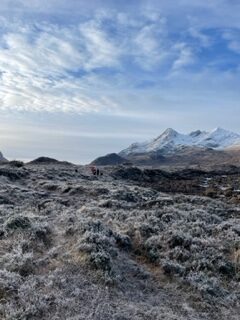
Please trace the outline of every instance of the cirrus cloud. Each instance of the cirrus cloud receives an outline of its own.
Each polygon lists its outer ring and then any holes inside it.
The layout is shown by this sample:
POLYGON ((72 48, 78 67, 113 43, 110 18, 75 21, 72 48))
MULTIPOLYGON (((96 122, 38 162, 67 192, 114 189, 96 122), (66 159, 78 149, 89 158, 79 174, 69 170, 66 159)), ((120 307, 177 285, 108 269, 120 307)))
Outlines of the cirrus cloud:
POLYGON ((13 109, 29 111, 44 111, 85 112, 94 112, 115 109, 117 104, 109 98, 109 91, 111 87, 101 92, 97 89, 101 84, 98 77, 104 81, 107 73, 122 75, 128 67, 124 62, 125 58, 132 62, 140 70, 151 70, 160 67, 162 63, 168 59, 176 59, 175 66, 179 68, 187 64, 188 60, 184 55, 184 49, 180 49, 168 39, 162 18, 157 19, 147 18, 140 25, 135 17, 135 23, 130 28, 128 23, 124 24, 122 19, 119 23, 114 23, 115 14, 111 16, 97 15, 95 19, 90 19, 75 25, 62 26, 57 24, 45 23, 25 24, 21 22, 3 30, 0 42, 0 68, 1 76, 0 109, 13 109))
POLYGON ((166 1, 139 1, 139 5, 126 10, 133 2, 124 1, 117 5, 112 1, 82 1, 76 2, 71 0, 68 4, 64 1, 47 1, 3 0, 0 10, 2 14, 0 21, 0 110, 13 110, 84 113, 89 112, 111 112, 119 115, 124 107, 119 96, 130 90, 135 93, 144 95, 145 89, 154 90, 162 85, 171 86, 172 76, 178 77, 180 85, 183 79, 195 79, 208 71, 218 79, 222 71, 237 72, 239 64, 235 54, 239 54, 238 28, 233 23, 231 28, 231 19, 226 23, 220 19, 224 7, 229 16, 231 12, 225 0, 221 0, 219 8, 215 0, 208 4, 197 1, 193 3, 188 0, 179 0, 176 7, 166 1), (209 24, 203 18, 203 13, 211 17, 209 24), (13 7, 14 17, 7 16, 13 7), (71 20, 70 13, 76 18, 71 20), (219 45, 223 48, 220 52, 219 45), (80 13, 81 8, 85 9, 80 13), (30 17, 31 12, 34 18, 30 17))

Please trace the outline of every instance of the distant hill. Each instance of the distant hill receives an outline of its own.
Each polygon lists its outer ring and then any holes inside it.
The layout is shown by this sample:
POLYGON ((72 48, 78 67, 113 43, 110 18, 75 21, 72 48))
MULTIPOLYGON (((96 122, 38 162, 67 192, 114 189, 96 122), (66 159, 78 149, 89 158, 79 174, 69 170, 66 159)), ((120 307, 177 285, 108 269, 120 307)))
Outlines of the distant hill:
POLYGON ((102 166, 107 165, 118 165, 123 164, 128 162, 129 164, 129 161, 115 153, 110 153, 112 154, 108 154, 105 156, 100 157, 94 160, 91 164, 94 165, 102 166))
POLYGON ((68 165, 72 164, 66 161, 60 161, 53 158, 45 157, 40 157, 38 158, 33 160, 27 163, 29 164, 38 165, 55 164, 64 164, 68 165))

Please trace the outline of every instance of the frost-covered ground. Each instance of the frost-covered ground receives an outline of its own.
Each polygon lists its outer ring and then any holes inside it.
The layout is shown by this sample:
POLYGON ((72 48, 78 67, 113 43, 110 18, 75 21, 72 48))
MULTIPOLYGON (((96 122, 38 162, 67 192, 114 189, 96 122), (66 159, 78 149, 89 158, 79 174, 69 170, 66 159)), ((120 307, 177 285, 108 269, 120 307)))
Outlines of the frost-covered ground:
POLYGON ((68 165, 30 165, 18 168, 10 165, 0 166, 0 319, 54 319, 85 320, 89 319, 134 320, 170 320, 239 319, 240 281, 240 207, 236 204, 228 204, 223 201, 203 197, 165 194, 149 188, 140 187, 129 181, 113 178, 106 172, 99 178, 91 176, 87 168, 68 165))

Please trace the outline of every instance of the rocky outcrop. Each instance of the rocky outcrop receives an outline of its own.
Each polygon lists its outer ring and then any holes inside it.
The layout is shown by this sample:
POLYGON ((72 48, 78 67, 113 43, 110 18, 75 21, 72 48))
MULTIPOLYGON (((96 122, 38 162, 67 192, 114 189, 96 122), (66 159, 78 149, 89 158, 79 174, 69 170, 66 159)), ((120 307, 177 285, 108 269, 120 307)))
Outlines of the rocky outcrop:
POLYGON ((8 160, 3 156, 2 152, 0 152, 0 162, 7 162, 8 160))

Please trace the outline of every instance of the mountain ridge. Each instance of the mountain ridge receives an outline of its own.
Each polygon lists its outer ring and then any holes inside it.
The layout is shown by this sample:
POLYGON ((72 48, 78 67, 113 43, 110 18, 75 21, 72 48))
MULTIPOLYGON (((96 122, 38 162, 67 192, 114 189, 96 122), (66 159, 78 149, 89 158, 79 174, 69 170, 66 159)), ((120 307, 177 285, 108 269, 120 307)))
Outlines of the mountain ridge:
MULTIPOLYGON (((167 129, 157 137, 151 140, 139 143, 134 143, 111 158, 111 165, 118 165, 120 161, 115 161, 118 157, 118 156, 135 165, 146 166, 201 166, 207 167, 217 165, 239 165, 240 161, 240 134, 229 131, 218 127, 208 132, 199 130, 193 131, 187 134, 182 134, 171 128, 167 129)), ((96 159, 98 165, 106 165, 106 159, 109 164, 109 155, 96 159)))
POLYGON ((164 153, 169 153, 173 152, 177 149, 187 147, 193 147, 209 149, 222 150, 229 148, 236 147, 240 146, 240 134, 229 131, 218 127, 209 132, 200 130, 194 131, 188 134, 182 134, 171 128, 166 129, 163 133, 156 138, 142 143, 135 143, 131 145, 127 148, 123 150, 118 154, 121 156, 128 156, 132 154, 139 154, 144 153, 157 152, 161 151, 164 153))

